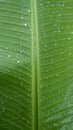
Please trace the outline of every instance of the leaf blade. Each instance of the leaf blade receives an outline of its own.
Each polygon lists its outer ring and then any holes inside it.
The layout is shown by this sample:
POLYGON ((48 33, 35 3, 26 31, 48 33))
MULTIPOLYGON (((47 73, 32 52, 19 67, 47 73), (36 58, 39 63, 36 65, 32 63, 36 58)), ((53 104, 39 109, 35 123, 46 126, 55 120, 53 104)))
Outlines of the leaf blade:
POLYGON ((71 1, 61 1, 55 0, 49 1, 45 0, 39 0, 41 1, 37 2, 38 6, 38 16, 39 22, 38 26, 39 30, 39 43, 40 49, 39 47, 40 67, 40 86, 39 90, 40 96, 40 129, 38 130, 49 130, 47 129, 53 130, 72 129, 72 124, 73 126, 72 120, 72 116, 73 114, 72 109, 73 111, 72 102, 72 94, 73 86, 72 88, 73 81, 72 76, 73 78, 73 68, 70 66, 73 66, 73 52, 72 54, 73 49, 72 41, 72 37, 71 33, 73 29, 72 27, 73 25, 72 20, 73 22, 72 10, 73 2, 71 1))
POLYGON ((29 130, 32 129, 32 102, 31 104, 32 98, 31 92, 32 86, 32 65, 31 67, 32 59, 32 53, 31 34, 31 19, 30 14, 31 6, 30 2, 17 0, 18 1, 6 0, 8 1, 3 0, 5 1, 0 1, 0 56, 0 101, 0 129, 20 130, 23 129, 29 130))

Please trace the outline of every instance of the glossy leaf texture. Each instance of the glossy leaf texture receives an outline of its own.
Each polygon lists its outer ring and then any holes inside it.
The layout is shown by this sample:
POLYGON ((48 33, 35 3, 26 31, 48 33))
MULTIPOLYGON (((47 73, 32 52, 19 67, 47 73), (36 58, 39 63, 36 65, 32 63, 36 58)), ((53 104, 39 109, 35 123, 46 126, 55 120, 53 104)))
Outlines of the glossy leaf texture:
POLYGON ((32 54, 31 35, 31 19, 30 15, 31 7, 30 0, 26 1, 28 0, 0 0, 0 130, 31 130, 32 128, 32 99, 31 95, 32 83, 32 54))
POLYGON ((71 0, 0 0, 0 130, 73 130, 73 1, 71 0))
POLYGON ((37 2, 38 6, 38 18, 39 38, 39 50, 40 74, 40 83, 39 87, 40 91, 39 96, 40 103, 39 108, 40 117, 39 130, 72 130, 73 128, 73 1, 71 0, 39 0, 39 2, 37 2))

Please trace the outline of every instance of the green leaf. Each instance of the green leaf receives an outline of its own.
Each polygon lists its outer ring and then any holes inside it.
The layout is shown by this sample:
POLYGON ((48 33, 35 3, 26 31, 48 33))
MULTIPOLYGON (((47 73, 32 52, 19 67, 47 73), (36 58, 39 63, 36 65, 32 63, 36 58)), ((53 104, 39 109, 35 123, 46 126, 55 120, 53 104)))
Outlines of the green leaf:
POLYGON ((71 0, 39 0, 39 2, 37 2, 38 10, 37 8, 38 13, 38 17, 39 41, 39 50, 40 72, 40 83, 39 87, 40 107, 40 117, 39 130, 72 130, 73 128, 73 1, 71 0))
POLYGON ((31 4, 29 0, 28 1, 26 0, 4 0, 0 1, 0 130, 31 130, 33 126, 32 119, 33 121, 32 114, 33 116, 32 105, 32 46, 31 27, 31 4))
POLYGON ((72 14, 73 8, 73 0, 0 0, 0 130, 72 130, 73 128, 73 88, 73 12, 72 14))

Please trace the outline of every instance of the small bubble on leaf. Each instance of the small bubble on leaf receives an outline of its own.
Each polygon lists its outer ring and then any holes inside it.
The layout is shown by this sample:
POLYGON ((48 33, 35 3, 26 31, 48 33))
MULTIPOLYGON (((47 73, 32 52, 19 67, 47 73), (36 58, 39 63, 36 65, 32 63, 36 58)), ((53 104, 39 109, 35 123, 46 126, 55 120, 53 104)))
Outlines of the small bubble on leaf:
POLYGON ((23 16, 21 18, 23 21, 23 16))
POLYGON ((68 39, 69 40, 71 40, 70 36, 68 39))
POLYGON ((18 63, 20 63, 19 59, 17 62, 18 63))
POLYGON ((28 10, 29 14, 31 11, 32 10, 28 10))
POLYGON ((56 42, 54 45, 57 46, 56 42))
POLYGON ((25 23, 24 26, 27 26, 27 23, 25 23))
POLYGON ((69 52, 69 56, 70 55, 73 53, 69 52))
POLYGON ((8 55, 9 59, 11 56, 12 55, 8 55))
POLYGON ((73 32, 70 33, 73 34, 73 32))
POLYGON ((58 30, 59 34, 61 31, 62 30, 58 30))

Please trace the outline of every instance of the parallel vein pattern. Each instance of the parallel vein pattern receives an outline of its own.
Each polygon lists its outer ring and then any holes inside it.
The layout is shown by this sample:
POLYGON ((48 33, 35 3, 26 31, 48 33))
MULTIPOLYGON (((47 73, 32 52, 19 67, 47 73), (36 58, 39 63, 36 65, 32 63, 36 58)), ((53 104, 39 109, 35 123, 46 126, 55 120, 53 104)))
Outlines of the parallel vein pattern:
POLYGON ((31 130, 32 128, 32 98, 31 94, 32 78, 32 68, 31 63, 32 63, 31 38, 31 19, 30 14, 31 16, 31 11, 30 0, 15 0, 0 0, 0 130, 31 130))
POLYGON ((40 129, 38 130, 72 130, 73 128, 73 1, 71 0, 39 0, 39 2, 37 2, 38 8, 39 36, 40 42, 39 40, 40 47, 39 45, 40 57, 40 129))

